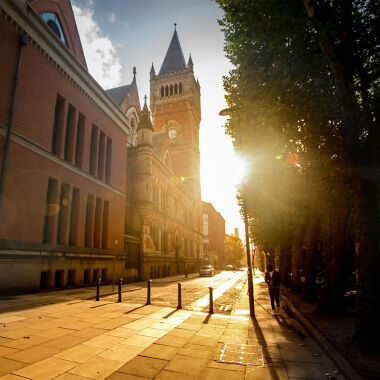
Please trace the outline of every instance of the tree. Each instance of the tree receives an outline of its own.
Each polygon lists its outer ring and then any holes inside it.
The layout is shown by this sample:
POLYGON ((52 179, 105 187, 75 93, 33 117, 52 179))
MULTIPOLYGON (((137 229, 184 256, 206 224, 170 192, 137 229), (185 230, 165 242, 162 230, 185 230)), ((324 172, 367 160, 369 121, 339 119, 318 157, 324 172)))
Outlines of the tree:
MULTIPOLYGON (((341 214, 340 222, 328 229, 332 259, 340 262, 334 266, 325 260, 330 278, 325 284, 335 289, 330 295, 342 296, 341 286, 330 280, 335 278, 341 283, 343 242, 333 246, 333 237, 346 236, 347 218, 332 199, 340 199, 340 195, 351 194, 353 201, 345 208, 354 215, 358 301, 356 335, 363 340, 380 334, 380 330, 376 323, 378 305, 374 300, 380 298, 379 263, 379 217, 377 204, 380 154, 376 151, 380 144, 378 75, 379 63, 379 38, 378 23, 379 5, 378 1, 321 0, 298 2, 285 2, 277 0, 216 0, 226 14, 220 22, 225 34, 227 55, 235 67, 224 80, 227 103, 234 113, 225 126, 226 133, 233 137, 235 148, 253 157, 254 167, 249 188, 253 190, 248 210, 252 233, 264 240, 272 234, 271 241, 281 242, 279 228, 274 227, 272 215, 282 215, 283 230, 293 230, 299 240, 302 230, 295 233, 301 219, 309 225, 309 242, 319 235, 318 219, 323 224, 335 215, 341 214), (291 178, 293 168, 301 191, 281 193, 280 199, 273 189, 283 189, 284 178, 291 178), (273 163, 274 157, 283 157, 278 168, 273 163), (313 184, 317 184, 311 192, 303 192, 313 184), (288 206, 286 213, 284 207, 277 207, 280 201, 288 206), (313 203, 312 193, 317 195, 318 204, 313 203), (284 160, 290 155, 296 155, 290 160, 284 160), (322 214, 314 214, 317 208, 322 214)), ((313 269, 309 267, 309 283, 313 286, 313 269)), ((293 244, 299 253, 302 244, 293 244)), ((297 270, 297 258, 292 266, 297 270)))
POLYGON ((241 239, 237 236, 226 234, 226 251, 227 263, 233 265, 240 266, 240 264, 244 257, 244 248, 241 239))

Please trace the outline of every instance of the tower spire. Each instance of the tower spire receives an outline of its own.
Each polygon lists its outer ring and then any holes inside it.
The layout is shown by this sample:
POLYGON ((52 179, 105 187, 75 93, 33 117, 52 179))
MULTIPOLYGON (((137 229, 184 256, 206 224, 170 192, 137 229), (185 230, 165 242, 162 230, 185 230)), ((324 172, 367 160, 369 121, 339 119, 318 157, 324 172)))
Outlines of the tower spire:
POLYGON ((178 37, 176 26, 177 25, 175 22, 175 28, 172 39, 159 72, 159 75, 164 74, 171 72, 180 71, 186 69, 186 63, 178 37))

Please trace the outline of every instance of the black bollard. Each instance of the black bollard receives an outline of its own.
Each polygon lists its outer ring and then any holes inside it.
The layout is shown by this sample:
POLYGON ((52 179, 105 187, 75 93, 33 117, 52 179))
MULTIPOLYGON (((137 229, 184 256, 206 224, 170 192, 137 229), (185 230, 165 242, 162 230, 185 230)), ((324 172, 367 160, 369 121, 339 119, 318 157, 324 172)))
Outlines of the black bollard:
POLYGON ((122 302, 122 286, 123 280, 121 277, 118 285, 118 301, 116 302, 122 302))
POLYGON ((100 301, 100 288, 101 278, 98 278, 97 285, 96 300, 96 301, 100 301))
POLYGON ((150 305, 151 303, 151 282, 153 281, 149 280, 147 282, 147 300, 146 305, 150 305))
POLYGON ((213 314, 214 313, 213 308, 213 288, 211 287, 209 287, 209 314, 213 314))
POLYGON ((181 285, 183 284, 179 283, 178 284, 178 304, 177 309, 182 309, 181 293, 181 285))

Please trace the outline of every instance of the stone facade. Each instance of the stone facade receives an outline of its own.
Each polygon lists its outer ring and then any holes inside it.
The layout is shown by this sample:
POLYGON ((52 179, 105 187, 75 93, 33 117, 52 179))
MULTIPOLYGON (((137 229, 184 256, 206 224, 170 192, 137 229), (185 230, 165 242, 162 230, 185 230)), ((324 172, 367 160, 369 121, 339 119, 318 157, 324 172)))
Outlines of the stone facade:
POLYGON ((202 213, 200 183, 199 126, 201 118, 200 101, 200 86, 194 77, 192 59, 186 65, 179 42, 176 30, 160 71, 156 76, 153 64, 150 75, 150 104, 152 115, 152 122, 146 102, 143 110, 138 128, 138 145, 128 150, 128 190, 126 216, 126 239, 132 243, 126 245, 132 249, 129 254, 128 277, 132 279, 136 278, 145 279, 188 272, 196 272, 203 261, 203 238, 201 220, 202 213), (140 237, 140 252, 136 252, 131 237, 140 237))

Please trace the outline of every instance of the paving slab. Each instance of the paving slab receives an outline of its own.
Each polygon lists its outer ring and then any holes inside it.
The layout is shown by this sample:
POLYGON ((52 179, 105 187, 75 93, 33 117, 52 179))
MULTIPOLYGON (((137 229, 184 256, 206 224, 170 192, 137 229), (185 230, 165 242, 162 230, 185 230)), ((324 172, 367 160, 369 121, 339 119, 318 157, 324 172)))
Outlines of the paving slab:
POLYGON ((186 356, 177 354, 170 362, 166 365, 165 370, 177 372, 181 374, 189 374, 189 371, 194 377, 200 376, 206 367, 208 360, 205 358, 198 358, 191 356, 186 356))
POLYGON ((136 334, 122 341, 121 344, 125 344, 125 345, 143 348, 145 348, 156 342, 158 338, 154 337, 150 337, 136 334))
POLYGON ((163 336, 167 334, 167 332, 166 330, 150 328, 146 328, 137 333, 140 335, 154 337, 158 338, 163 336))
POLYGON ((265 367, 249 366, 251 367, 247 367, 245 378, 245 380, 274 380, 272 379, 281 380, 289 380, 289 378, 284 367, 265 367))
POLYGON ((105 379, 110 380, 145 380, 148 378, 144 377, 136 376, 119 372, 115 372, 105 379))
POLYGON ((3 357, 8 355, 9 354, 20 352, 20 350, 12 348, 1 346, 0 347, 0 357, 3 357))
POLYGON ((116 371, 122 364, 118 361, 113 360, 105 358, 100 359, 97 357, 95 357, 83 363, 78 365, 70 370, 70 373, 74 374, 88 378, 95 379, 103 379, 108 376, 112 373, 116 371))
POLYGON ((105 349, 84 344, 80 344, 58 353, 54 355, 54 357, 74 362, 81 363, 85 362, 90 359, 104 351, 105 349))
POLYGON ((187 343, 189 339, 188 338, 170 335, 166 335, 160 338, 156 341, 156 343, 169 346, 176 347, 182 347, 187 343))
POLYGON ((119 344, 125 340, 124 338, 115 336, 107 335, 103 334, 89 340, 85 342, 86 344, 87 345, 95 347, 103 348, 107 349, 119 344))
POLYGON ((28 365, 23 362, 21 362, 5 358, 0 358, 0 376, 6 375, 7 374, 15 370, 17 370, 28 365))
POLYGON ((244 372, 237 372, 230 370, 226 370, 214 368, 206 368, 202 376, 202 380, 244 380, 245 376, 244 377, 244 372))
POLYGON ((140 356, 144 356, 149 357, 166 360, 170 360, 173 359, 176 354, 181 352, 182 349, 175 347, 168 346, 154 343, 156 344, 154 344, 150 345, 150 346, 140 353, 140 356))
POLYGON ((34 346, 34 347, 5 355, 6 358, 13 360, 30 364, 37 362, 55 355, 60 351, 56 349, 51 347, 38 346, 34 346))
POLYGON ((51 340, 42 344, 45 346, 52 347, 60 350, 64 350, 72 347, 82 343, 89 339, 85 338, 87 337, 83 337, 71 335, 67 335, 51 340))
POLYGON ((131 375, 140 376, 153 379, 160 371, 163 367, 167 365, 168 361, 160 359, 144 357, 145 356, 137 356, 130 361, 126 364, 119 368, 118 372, 126 373, 131 375))
POLYGON ((120 344, 116 346, 104 351, 100 354, 98 355, 99 359, 103 358, 107 358, 113 360, 120 361, 122 365, 123 364, 124 364, 138 355, 143 349, 144 348, 129 346, 124 344, 120 344))
POLYGON ((180 373, 164 370, 162 370, 155 378, 155 380, 196 380, 201 378, 192 374, 178 374, 180 373))
POLYGON ((25 367, 16 371, 13 371, 13 374, 28 378, 28 379, 41 380, 47 380, 52 379, 75 367, 77 363, 56 358, 49 358, 25 367))

